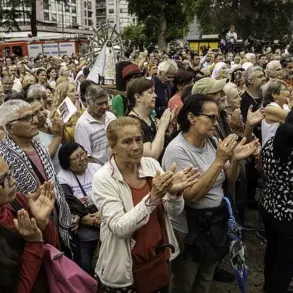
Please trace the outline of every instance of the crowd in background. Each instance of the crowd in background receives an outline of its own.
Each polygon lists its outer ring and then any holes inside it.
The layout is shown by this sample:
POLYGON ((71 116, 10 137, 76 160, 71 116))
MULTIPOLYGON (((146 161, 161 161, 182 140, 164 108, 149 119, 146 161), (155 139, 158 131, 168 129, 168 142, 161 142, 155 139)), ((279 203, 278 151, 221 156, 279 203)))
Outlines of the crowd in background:
POLYGON ((245 52, 224 54, 219 50, 209 50, 205 54, 181 48, 170 55, 156 50, 141 52, 134 50, 126 59, 116 64, 116 88, 110 96, 107 87, 88 79, 90 70, 87 59, 77 55, 57 57, 40 54, 35 58, 13 56, 0 58, 0 119, 1 131, 0 156, 0 292, 51 292, 43 265, 44 244, 48 243, 62 251, 90 275, 98 280, 99 292, 178 293, 208 293, 214 279, 222 281, 234 281, 234 275, 221 269, 221 261, 227 254, 229 246, 227 231, 228 212, 223 197, 228 196, 235 206, 236 217, 243 231, 254 231, 266 243, 264 293, 286 293, 293 276, 293 200, 292 189, 293 139, 292 89, 293 85, 293 56, 286 50, 267 51, 259 53, 245 52), (66 123, 57 110, 67 97, 75 105, 76 111, 66 123), (258 210, 260 221, 253 226, 247 224, 245 219, 247 206, 258 210))

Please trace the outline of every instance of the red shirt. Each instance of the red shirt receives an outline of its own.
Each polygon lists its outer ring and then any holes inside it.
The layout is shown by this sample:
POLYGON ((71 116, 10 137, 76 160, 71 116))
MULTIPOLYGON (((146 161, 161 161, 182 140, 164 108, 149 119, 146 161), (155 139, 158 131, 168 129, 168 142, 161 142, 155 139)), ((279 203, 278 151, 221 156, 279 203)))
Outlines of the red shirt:
POLYGON ((170 108, 172 110, 177 104, 178 106, 176 113, 176 117, 177 117, 180 111, 183 106, 183 103, 181 99, 181 94, 179 93, 177 93, 169 100, 168 104, 168 108, 170 108))
MULTIPOLYGON (((22 265, 19 282, 15 293, 44 293, 48 292, 48 286, 45 273, 42 267, 43 251, 43 244, 46 243, 50 244, 55 247, 58 247, 58 235, 56 230, 51 220, 48 225, 44 231, 42 231, 43 237, 44 242, 26 242, 21 258, 22 265)), ((15 219, 17 214, 10 204, 8 204, 0 207, 0 225, 8 229, 16 230, 12 219, 15 219)), ((27 201, 25 196, 19 193, 18 192, 16 200, 19 205, 23 208, 28 211, 27 201)))

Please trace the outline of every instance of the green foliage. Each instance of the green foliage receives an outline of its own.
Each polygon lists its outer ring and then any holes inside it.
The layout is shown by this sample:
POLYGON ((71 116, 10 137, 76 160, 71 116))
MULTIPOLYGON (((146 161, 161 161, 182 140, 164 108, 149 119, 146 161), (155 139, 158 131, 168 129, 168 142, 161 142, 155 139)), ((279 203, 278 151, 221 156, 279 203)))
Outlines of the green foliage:
POLYGON ((150 0, 146 1, 140 0, 128 0, 130 13, 135 14, 138 18, 139 21, 145 25, 145 32, 148 40, 152 41, 156 41, 158 37, 158 32, 160 29, 160 25, 162 21, 166 20, 166 25, 167 29, 164 33, 164 36, 168 42, 169 41, 183 37, 189 25, 194 19, 196 5, 194 0, 150 0))
POLYGON ((282 40, 291 36, 291 27, 293 7, 293 0, 197 0, 195 3, 195 12, 203 34, 220 33, 223 28, 228 28, 233 23, 236 27, 237 33, 244 39, 251 37, 270 41, 275 40, 282 40))
POLYGON ((124 28, 123 32, 122 33, 122 38, 127 42, 129 46, 133 47, 133 46, 137 47, 141 47, 147 39, 147 38, 145 34, 145 26, 142 24, 138 24, 136 25, 130 25, 124 28))

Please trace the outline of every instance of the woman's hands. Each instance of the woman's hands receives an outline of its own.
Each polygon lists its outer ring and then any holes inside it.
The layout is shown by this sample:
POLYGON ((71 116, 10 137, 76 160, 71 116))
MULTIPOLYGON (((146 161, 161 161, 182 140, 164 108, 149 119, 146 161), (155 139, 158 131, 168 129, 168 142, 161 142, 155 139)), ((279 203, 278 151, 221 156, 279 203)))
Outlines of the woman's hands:
POLYGON ((226 163, 226 162, 232 158, 233 152, 237 144, 238 135, 232 134, 230 135, 218 144, 218 146, 216 154, 216 161, 218 161, 222 166, 223 168, 226 163))
POLYGON ((176 164, 174 163, 169 171, 161 174, 158 170, 156 175, 152 180, 151 199, 150 197, 151 202, 157 202, 161 200, 166 194, 168 192, 175 194, 182 192, 187 188, 191 186, 197 182, 200 174, 196 168, 190 167, 186 168, 183 170, 175 174, 174 173, 176 169, 176 164))
POLYGON ((260 144, 258 140, 255 140, 247 144, 245 144, 246 142, 246 138, 243 138, 240 143, 236 146, 233 152, 232 160, 237 161, 243 160, 251 155, 256 154, 260 151, 260 144))
POLYGON ((99 211, 93 214, 89 214, 85 216, 81 219, 81 223, 82 225, 91 226, 96 226, 100 225, 101 221, 101 215, 99 211))
POLYGON ((38 242, 43 241, 42 231, 38 228, 36 221, 32 217, 30 220, 28 212, 23 209, 17 212, 17 219, 14 219, 14 224, 19 233, 23 238, 25 241, 29 242, 33 242, 37 241, 38 242))
POLYGON ((38 226, 41 230, 45 229, 49 221, 49 218, 51 214, 54 207, 55 201, 55 196, 54 185, 52 181, 47 181, 41 186, 39 188, 36 193, 29 193, 27 197, 28 206, 32 214, 32 215, 35 219, 38 226))

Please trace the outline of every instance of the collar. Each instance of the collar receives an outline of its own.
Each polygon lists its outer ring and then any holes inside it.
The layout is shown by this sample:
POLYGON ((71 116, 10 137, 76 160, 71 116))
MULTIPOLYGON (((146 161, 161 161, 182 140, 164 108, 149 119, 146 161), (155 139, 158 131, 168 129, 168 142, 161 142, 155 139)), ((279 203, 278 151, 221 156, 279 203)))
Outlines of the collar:
MULTIPOLYGON (((109 162, 110 169, 111 175, 116 180, 124 182, 123 176, 122 175, 118 167, 114 158, 114 156, 112 156, 109 162)), ((139 162, 138 171, 138 177, 140 178, 149 177, 153 177, 154 175, 145 164, 143 164, 144 157, 143 159, 142 157, 140 164, 139 162)))
MULTIPOLYGON (((93 123, 98 123, 102 124, 102 122, 97 120, 91 115, 89 114, 87 108, 86 110, 83 115, 84 115, 84 117, 90 124, 93 123)), ((105 116, 107 116, 107 112, 106 111, 105 116)))

